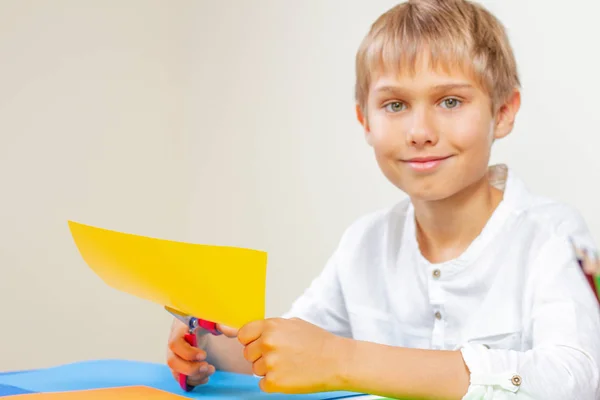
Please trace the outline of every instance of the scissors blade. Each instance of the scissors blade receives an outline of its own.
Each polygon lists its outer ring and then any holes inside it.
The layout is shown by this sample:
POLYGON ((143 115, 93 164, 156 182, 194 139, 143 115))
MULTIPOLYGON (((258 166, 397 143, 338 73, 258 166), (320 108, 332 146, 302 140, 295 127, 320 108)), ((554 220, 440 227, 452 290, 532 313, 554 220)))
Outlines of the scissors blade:
POLYGON ((218 330, 216 323, 204 320, 199 319, 188 315, 170 307, 164 306, 165 310, 172 314, 175 317, 186 325, 191 332, 196 332, 196 330, 200 328, 216 336, 223 334, 218 330))
POLYGON ((191 328, 193 327, 192 325, 196 319, 197 318, 195 318, 170 307, 166 306, 165 305, 165 310, 171 314, 176 318, 191 328))

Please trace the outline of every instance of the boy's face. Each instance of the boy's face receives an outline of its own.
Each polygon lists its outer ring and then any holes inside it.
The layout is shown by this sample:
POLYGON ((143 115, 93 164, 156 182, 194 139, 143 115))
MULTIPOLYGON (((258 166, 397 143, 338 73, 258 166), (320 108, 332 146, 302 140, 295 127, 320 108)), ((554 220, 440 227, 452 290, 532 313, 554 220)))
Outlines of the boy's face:
POLYGON ((493 140, 505 136, 511 131, 516 113, 519 107, 519 96, 518 92, 493 116, 490 97, 467 75, 459 71, 450 73, 433 70, 425 59, 415 67, 415 74, 383 74, 374 77, 370 88, 365 119, 357 106, 358 117, 365 129, 368 142, 373 147, 379 166, 388 179, 412 198, 427 201, 434 201, 450 197, 484 178, 487 171, 493 140))

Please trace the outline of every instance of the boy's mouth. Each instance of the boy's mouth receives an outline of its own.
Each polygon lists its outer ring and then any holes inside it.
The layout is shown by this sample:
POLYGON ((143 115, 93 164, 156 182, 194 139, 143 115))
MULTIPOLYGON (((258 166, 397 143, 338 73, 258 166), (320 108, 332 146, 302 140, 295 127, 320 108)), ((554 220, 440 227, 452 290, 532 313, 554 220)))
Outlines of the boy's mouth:
POLYGON ((404 160, 401 160, 405 163, 415 171, 424 172, 429 172, 435 169, 445 160, 452 156, 427 156, 425 157, 416 157, 404 160))

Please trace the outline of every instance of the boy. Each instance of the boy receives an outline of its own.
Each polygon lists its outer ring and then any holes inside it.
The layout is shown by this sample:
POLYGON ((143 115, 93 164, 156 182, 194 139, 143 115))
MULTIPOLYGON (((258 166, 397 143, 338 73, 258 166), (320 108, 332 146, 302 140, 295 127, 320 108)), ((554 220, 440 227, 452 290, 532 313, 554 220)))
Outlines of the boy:
POLYGON ((510 134, 520 104, 519 79, 513 54, 502 25, 483 8, 466 0, 413 0, 394 7, 376 21, 357 52, 356 113, 380 168, 389 181, 408 194, 409 200, 360 219, 347 230, 326 267, 284 317, 251 322, 238 331, 220 326, 223 336, 202 336, 200 349, 189 347, 182 338, 186 328, 175 321, 169 343, 168 363, 174 372, 191 375, 195 385, 205 383, 215 368, 263 376, 259 384, 264 391, 293 393, 346 390, 404 398, 589 400, 600 399, 600 315, 598 304, 578 265, 570 240, 580 247, 593 248, 593 242, 583 221, 568 207, 530 193, 512 171, 503 166, 487 167, 493 142, 510 134))

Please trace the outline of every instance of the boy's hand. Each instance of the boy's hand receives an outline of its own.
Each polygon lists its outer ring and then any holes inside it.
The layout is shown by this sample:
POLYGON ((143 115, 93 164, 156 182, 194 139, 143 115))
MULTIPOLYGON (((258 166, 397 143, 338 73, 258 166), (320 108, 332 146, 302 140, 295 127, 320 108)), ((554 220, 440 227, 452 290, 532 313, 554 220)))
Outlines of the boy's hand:
MULTIPOLYGON (((175 379, 179 381, 179 374, 184 374, 188 376, 189 384, 193 386, 197 386, 207 383, 210 377, 215 371, 215 367, 206 362, 207 354, 205 350, 209 337, 209 333, 198 335, 198 347, 194 347, 187 343, 184 338, 188 331, 187 326, 179 320, 175 319, 172 326, 168 342, 167 359, 167 364, 170 368, 175 379)), ((236 337, 238 331, 218 324, 217 329, 222 332, 225 336, 232 337, 236 337)))
POLYGON ((238 339, 244 346, 244 357, 251 363, 254 374, 264 377, 259 383, 260 388, 266 392, 297 393, 305 393, 338 390, 349 350, 350 342, 302 320, 296 319, 283 319, 277 318, 252 322, 244 326, 238 333, 238 339))

